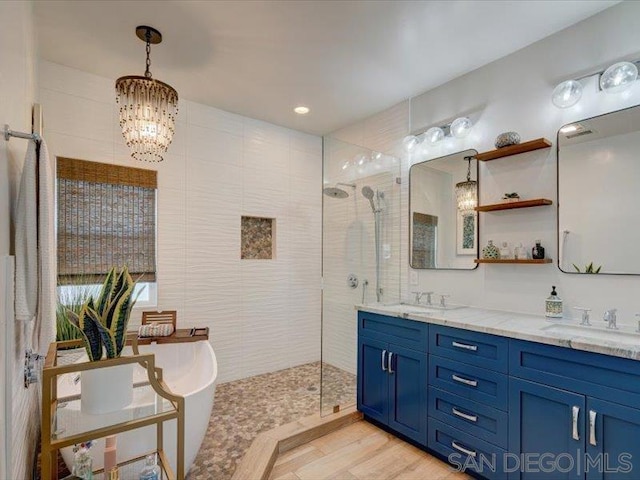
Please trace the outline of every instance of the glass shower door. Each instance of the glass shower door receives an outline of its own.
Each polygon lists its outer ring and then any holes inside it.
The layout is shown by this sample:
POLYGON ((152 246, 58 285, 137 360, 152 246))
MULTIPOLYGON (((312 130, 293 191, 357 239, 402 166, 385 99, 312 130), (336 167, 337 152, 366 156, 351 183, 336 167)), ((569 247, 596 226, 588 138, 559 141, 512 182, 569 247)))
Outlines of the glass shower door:
POLYGON ((396 158, 325 136, 323 167, 323 274, 321 384, 321 414, 325 415, 356 404, 357 340, 357 304, 398 303, 400 296, 400 186, 397 180, 400 176, 400 161, 396 158))

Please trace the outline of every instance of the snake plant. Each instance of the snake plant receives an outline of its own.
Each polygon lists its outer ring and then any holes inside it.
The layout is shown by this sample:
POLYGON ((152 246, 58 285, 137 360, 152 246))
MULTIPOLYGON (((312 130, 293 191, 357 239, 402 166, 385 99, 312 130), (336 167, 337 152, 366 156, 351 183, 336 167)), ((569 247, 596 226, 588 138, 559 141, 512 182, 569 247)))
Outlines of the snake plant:
POLYGON ((127 327, 131 312, 137 297, 134 297, 135 284, 126 266, 119 270, 114 266, 108 274, 97 298, 90 297, 84 304, 78 314, 70 310, 67 312, 70 320, 79 330, 84 341, 89 361, 97 361, 103 358, 103 350, 107 358, 115 358, 120 356, 125 344, 127 327))

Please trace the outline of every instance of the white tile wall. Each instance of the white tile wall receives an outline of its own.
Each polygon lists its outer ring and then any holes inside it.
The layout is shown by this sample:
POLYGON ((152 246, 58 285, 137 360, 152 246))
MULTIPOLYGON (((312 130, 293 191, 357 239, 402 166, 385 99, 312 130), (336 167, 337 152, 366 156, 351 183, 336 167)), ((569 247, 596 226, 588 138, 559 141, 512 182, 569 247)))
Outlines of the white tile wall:
MULTIPOLYGON (((0 478, 22 479, 30 477, 34 456, 39 423, 37 388, 33 387, 27 390, 23 387, 22 367, 25 348, 31 346, 32 324, 14 323, 15 335, 5 336, 6 322, 14 322, 13 317, 0 319, 0 372, 5 373, 5 365, 9 365, 10 376, 2 381, 0 387, 0 430, 2 434, 0 457, 0 478), (11 419, 5 418, 5 395, 11 391, 10 405, 11 419), (9 449, 10 459, 5 456, 5 446, 9 449), (11 345, 6 348, 6 339, 11 345)), ((12 129, 28 132, 31 128, 31 110, 36 94, 36 56, 32 6, 31 2, 0 2, 0 124, 9 123, 12 129)), ((25 140, 13 139, 9 142, 0 139, 0 256, 11 254, 10 235, 13 209, 16 203, 18 186, 27 144, 25 140)), ((0 297, 0 310, 4 318, 5 306, 0 297)))
MULTIPOLYGON (((318 360, 320 356, 321 194, 322 146, 320 138, 244 117, 190 101, 181 100, 175 137, 164 162, 152 166, 131 160, 119 129, 114 94, 114 81, 42 60, 40 70, 40 93, 46 124, 50 151, 57 155, 157 169, 159 173, 158 208, 158 308, 178 309, 178 323, 183 326, 209 326, 212 344, 218 357, 220 381, 227 381, 318 360), (276 218, 276 258, 272 261, 240 261, 240 217, 245 214, 276 218)), ((134 314, 132 322, 139 322, 139 314, 134 314)))
MULTIPOLYGON (((483 151, 492 149, 495 136, 505 130, 517 130, 525 140, 543 136, 555 142, 557 128, 567 123, 640 103, 640 81, 624 95, 608 95, 598 92, 593 80, 587 83, 581 103, 569 109, 559 110, 551 104, 550 97, 554 86, 561 81, 607 66, 621 59, 636 60, 640 32, 632 26, 640 14, 640 3, 625 2, 517 52, 379 114, 333 133, 333 137, 382 151, 402 154, 402 225, 401 292, 405 299, 411 290, 432 290, 453 295, 451 300, 486 307, 534 313, 539 313, 552 284, 559 286, 559 293, 565 299, 567 314, 572 315, 572 305, 586 305, 601 313, 605 308, 618 307, 622 318, 630 319, 639 308, 636 298, 640 277, 565 275, 555 265, 533 266, 504 266, 482 265, 475 271, 418 271, 419 285, 409 285, 408 246, 408 171, 411 163, 441 156, 471 148, 483 151), (398 149, 399 141, 409 132, 435 125, 454 118, 462 112, 473 112, 477 122, 470 136, 462 140, 449 141, 427 151, 410 156, 398 149), (384 137, 380 124, 390 133, 383 147, 377 140, 384 137)), ((493 203, 506 191, 517 191, 530 197, 556 198, 555 145, 550 149, 482 164, 480 168, 481 202, 493 203)), ((480 243, 485 245, 488 239, 530 243, 539 237, 547 249, 547 255, 557 260, 555 208, 480 217, 480 243)))

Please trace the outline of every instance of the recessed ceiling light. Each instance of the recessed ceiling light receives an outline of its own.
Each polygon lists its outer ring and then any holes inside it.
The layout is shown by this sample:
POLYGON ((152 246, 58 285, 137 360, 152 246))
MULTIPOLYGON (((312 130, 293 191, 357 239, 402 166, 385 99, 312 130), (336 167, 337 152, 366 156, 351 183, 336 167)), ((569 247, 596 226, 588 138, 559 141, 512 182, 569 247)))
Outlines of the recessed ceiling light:
POLYGON ((297 114, 301 115, 305 115, 309 113, 310 111, 311 110, 307 107, 305 106, 298 106, 294 108, 294 112, 297 114))

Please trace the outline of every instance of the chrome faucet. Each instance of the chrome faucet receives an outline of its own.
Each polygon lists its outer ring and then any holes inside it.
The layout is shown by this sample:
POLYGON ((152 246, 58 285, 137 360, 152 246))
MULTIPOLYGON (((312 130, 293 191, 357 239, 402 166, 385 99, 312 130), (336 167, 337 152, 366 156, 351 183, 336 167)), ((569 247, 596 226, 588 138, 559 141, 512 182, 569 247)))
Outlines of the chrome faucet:
POLYGON ((440 305, 442 308, 446 308, 446 299, 451 296, 447 294, 444 294, 440 295, 440 305))
POLYGON ((617 309, 609 309, 611 310, 606 310, 604 314, 603 319, 605 322, 608 322, 607 328, 616 330, 618 329, 617 324, 617 316, 616 318, 617 309))
POLYGON ((431 306, 432 304, 432 296, 434 292, 432 291, 428 291, 430 292, 423 292, 423 295, 426 295, 427 299, 426 305, 431 306))
POLYGON ((590 309, 582 307, 574 307, 574 309, 582 312, 582 319, 580 325, 585 326, 591 326, 589 315, 590 309))
POLYGON ((424 292, 415 291, 411 293, 415 295, 415 303, 418 304, 419 304, 421 299, 424 294, 424 292))

